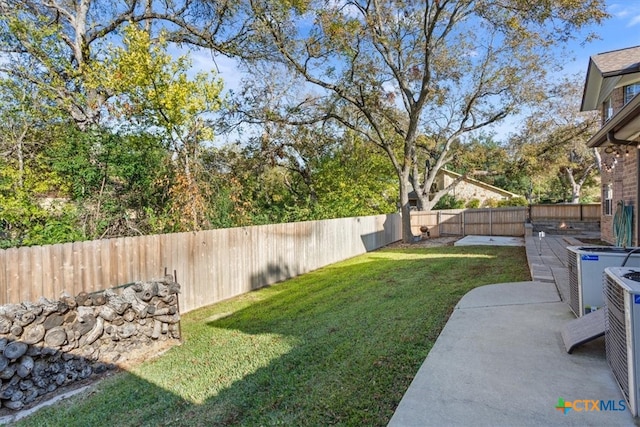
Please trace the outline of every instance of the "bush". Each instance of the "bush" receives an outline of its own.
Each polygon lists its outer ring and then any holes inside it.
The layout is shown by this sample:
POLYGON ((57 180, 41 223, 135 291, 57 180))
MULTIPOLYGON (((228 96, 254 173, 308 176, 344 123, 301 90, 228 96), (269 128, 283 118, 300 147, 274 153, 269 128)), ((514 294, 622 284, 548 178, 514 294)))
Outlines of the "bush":
POLYGON ((447 194, 443 196, 439 200, 434 207, 435 210, 452 209, 459 209, 463 208, 465 204, 464 200, 458 200, 452 194, 447 194))
POLYGON ((528 206, 528 201, 523 197, 512 197, 514 198, 499 201, 497 205, 499 207, 507 207, 524 206, 528 206))
POLYGON ((472 199, 467 202, 465 207, 471 209, 475 209, 480 207, 480 200, 475 198, 473 199, 472 199))
POLYGON ((483 207, 488 208, 493 208, 498 207, 498 203, 499 203, 496 199, 490 198, 488 199, 486 199, 483 204, 483 207))

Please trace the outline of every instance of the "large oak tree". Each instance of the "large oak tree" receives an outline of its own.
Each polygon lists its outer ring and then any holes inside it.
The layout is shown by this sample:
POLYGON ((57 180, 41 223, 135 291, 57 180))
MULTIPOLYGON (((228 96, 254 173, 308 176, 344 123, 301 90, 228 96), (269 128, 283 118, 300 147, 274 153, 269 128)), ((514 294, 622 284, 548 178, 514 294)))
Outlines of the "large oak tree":
POLYGON ((418 193, 420 209, 429 209, 438 201, 440 194, 433 197, 429 194, 437 173, 451 158, 451 146, 468 134, 496 122, 519 110, 522 105, 540 99, 545 73, 557 60, 555 47, 560 46, 582 28, 605 17, 603 0, 553 0, 537 1, 513 0, 444 0, 410 1, 403 0, 295 1, 249 0, 249 7, 254 20, 251 44, 245 45, 241 51, 253 70, 278 65, 289 74, 291 80, 300 79, 303 83, 295 88, 299 96, 283 96, 279 106, 270 110, 265 118, 299 124, 333 120, 376 145, 386 153, 395 170, 399 186, 399 196, 403 218, 403 240, 411 241, 408 193, 413 189, 418 193))

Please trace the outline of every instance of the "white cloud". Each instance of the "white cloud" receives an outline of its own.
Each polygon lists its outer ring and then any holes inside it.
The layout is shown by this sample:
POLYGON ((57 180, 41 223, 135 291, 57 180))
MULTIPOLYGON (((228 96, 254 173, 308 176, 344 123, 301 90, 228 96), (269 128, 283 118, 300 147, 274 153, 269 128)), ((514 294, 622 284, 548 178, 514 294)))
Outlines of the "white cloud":
POLYGON ((636 15, 631 19, 627 25, 627 27, 631 27, 636 25, 639 24, 640 24, 640 15, 636 15))
POLYGON ((194 68, 205 72, 210 71, 216 72, 223 81, 225 90, 234 90, 239 88, 243 74, 240 70, 238 62, 234 59, 219 55, 214 57, 210 51, 205 49, 201 49, 191 52, 191 56, 194 68))
POLYGON ((625 1, 627 2, 615 3, 610 3, 607 9, 614 19, 617 19, 626 21, 626 27, 631 27, 640 24, 640 1, 630 0, 625 1))
POLYGON ((169 52, 173 57, 186 56, 191 60, 192 66, 190 73, 192 75, 201 72, 211 72, 215 73, 222 79, 224 90, 237 90, 240 86, 241 80, 244 76, 240 69, 237 61, 222 55, 213 55, 209 49, 202 48, 192 49, 183 47, 171 46, 169 52))

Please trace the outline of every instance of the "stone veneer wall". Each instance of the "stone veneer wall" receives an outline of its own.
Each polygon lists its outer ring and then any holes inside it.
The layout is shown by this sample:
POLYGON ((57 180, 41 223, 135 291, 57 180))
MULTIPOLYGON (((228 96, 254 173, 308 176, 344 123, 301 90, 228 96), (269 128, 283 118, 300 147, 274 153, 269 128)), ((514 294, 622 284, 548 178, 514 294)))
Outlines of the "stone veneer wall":
POLYGON ((180 340, 178 297, 180 287, 170 276, 163 280, 137 283, 92 294, 82 293, 74 297, 64 296, 57 301, 42 298, 36 303, 9 304, 0 307, 0 403, 2 407, 16 410, 61 387, 106 371, 127 360, 141 350, 153 351, 154 345, 171 340, 178 344, 180 340))

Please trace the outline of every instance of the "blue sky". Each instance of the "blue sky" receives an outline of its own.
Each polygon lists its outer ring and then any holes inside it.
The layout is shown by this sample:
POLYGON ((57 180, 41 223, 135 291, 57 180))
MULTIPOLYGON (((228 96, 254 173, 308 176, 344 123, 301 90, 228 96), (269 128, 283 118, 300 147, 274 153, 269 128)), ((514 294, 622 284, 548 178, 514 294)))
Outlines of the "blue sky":
MULTIPOLYGON (((607 5, 607 10, 611 17, 598 26, 592 26, 582 32, 582 37, 578 37, 568 45, 569 56, 563 67, 562 75, 577 75, 581 79, 585 79, 590 56, 601 53, 640 45, 640 0, 608 0, 607 5), (582 43, 587 33, 595 33, 599 37, 587 43, 582 43)), ((509 135, 518 131, 518 125, 522 122, 521 117, 511 116, 490 129, 495 133, 495 139, 505 143, 509 135)))
POLYGON ((607 1, 607 10, 612 17, 599 26, 590 27, 590 30, 598 34, 600 38, 582 46, 580 42, 573 42, 570 47, 575 57, 574 61, 569 61, 565 66, 565 72, 586 74, 589 57, 595 54, 640 45, 640 0, 618 0, 616 1, 607 1))
MULTIPOLYGON (((598 53, 640 45, 640 0, 611 0, 606 2, 608 11, 611 17, 599 26, 593 26, 584 32, 585 36, 589 31, 598 34, 600 38, 584 44, 579 41, 574 41, 569 46, 574 58, 568 58, 563 71, 569 74, 580 73, 586 73, 589 57, 598 53)), ((217 57, 216 64, 227 87, 236 87, 241 76, 238 72, 234 61, 223 57, 217 57)), ((211 54, 204 50, 192 53, 195 68, 211 68, 212 62, 211 54)))
MULTIPOLYGON (((590 56, 604 52, 640 45, 640 0, 607 0, 607 10, 611 17, 598 26, 588 27, 577 39, 569 44, 569 55, 561 73, 569 75, 585 76, 590 56), (590 32, 597 34, 598 38, 588 43, 581 43, 585 36, 590 32)), ((206 50, 198 50, 190 53, 195 69, 216 69, 223 80, 226 89, 237 89, 243 76, 239 71, 234 60, 219 56, 215 57, 215 67, 210 52, 206 50)), ((517 131, 516 124, 522 122, 516 116, 506 120, 494 128, 497 140, 505 140, 509 133, 517 131)))

